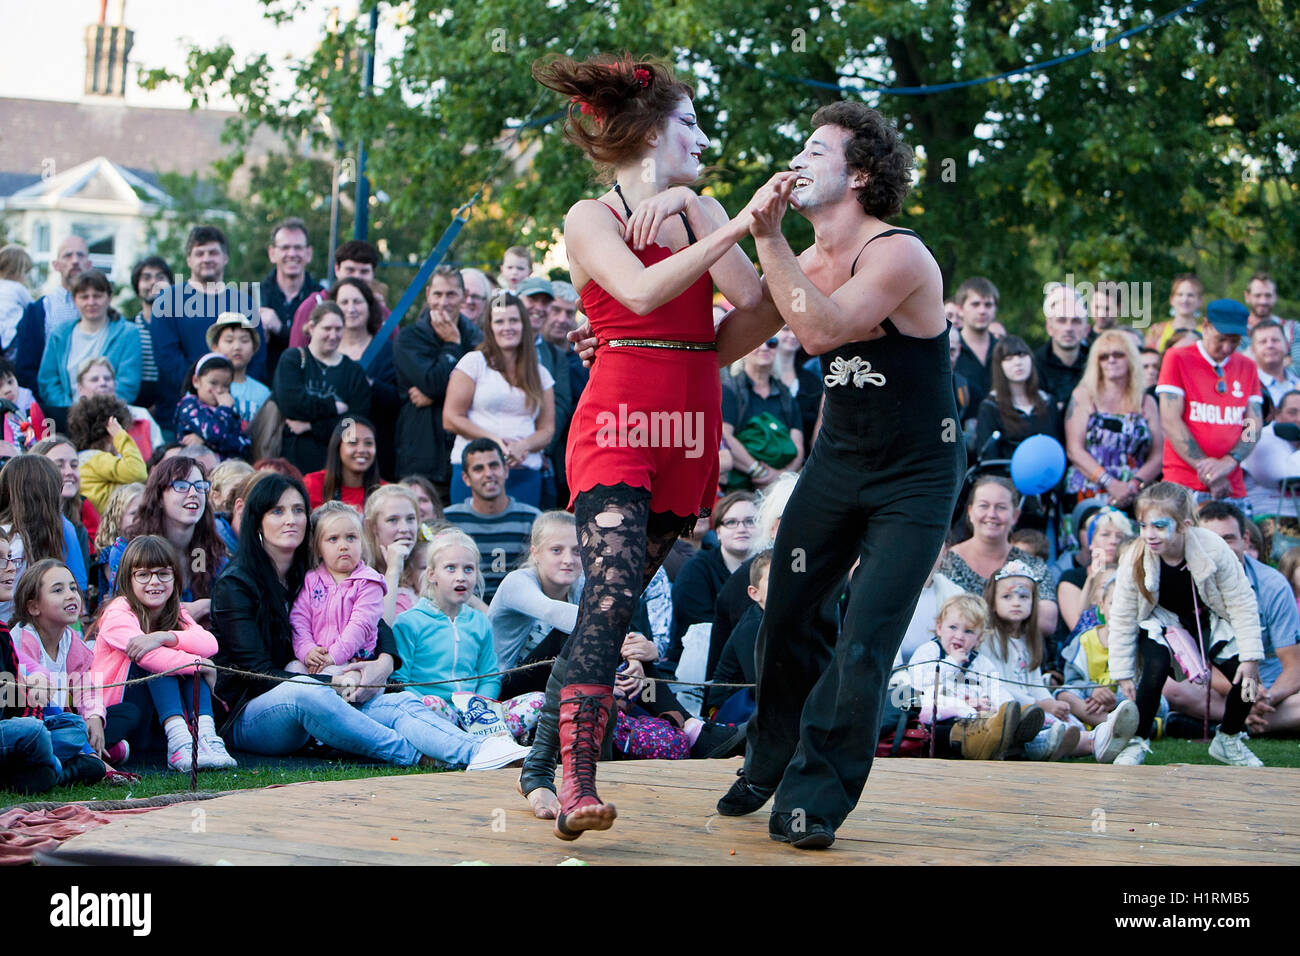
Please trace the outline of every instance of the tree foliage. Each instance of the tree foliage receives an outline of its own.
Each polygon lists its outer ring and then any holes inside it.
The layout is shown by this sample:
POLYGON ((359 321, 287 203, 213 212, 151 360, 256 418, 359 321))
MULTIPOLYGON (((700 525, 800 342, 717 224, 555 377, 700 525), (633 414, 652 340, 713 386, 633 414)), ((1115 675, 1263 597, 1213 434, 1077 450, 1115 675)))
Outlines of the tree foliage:
MULTIPOLYGON (((521 239, 542 250, 551 244, 570 204, 595 190, 588 164, 562 136, 558 120, 518 128, 521 121, 555 116, 568 105, 532 81, 528 66, 542 54, 630 50, 667 56, 697 83, 696 112, 718 146, 708 188, 733 212, 799 149, 814 109, 841 96, 860 98, 895 118, 918 151, 919 181, 896 224, 916 228, 932 247, 951 288, 968 275, 987 274, 1002 290, 1004 319, 1035 334, 1042 282, 1066 277, 1151 282, 1159 303, 1174 272, 1202 271, 1212 294, 1240 295, 1243 278, 1260 266, 1277 275, 1284 300, 1300 285, 1300 219, 1294 163, 1300 126, 1300 10, 1282 0, 1218 0, 1096 52, 1035 73, 915 97, 858 91, 863 86, 927 86, 996 75, 1081 50, 1176 8, 1176 0, 1157 5, 1060 0, 957 0, 788 3, 775 0, 560 0, 536 5, 504 0, 416 0, 380 5, 381 18, 400 27, 403 47, 388 65, 388 81, 361 97, 362 55, 371 0, 356 21, 325 30, 313 55, 297 66, 291 93, 274 96, 265 56, 239 61, 228 47, 192 50, 183 76, 150 75, 151 82, 180 81, 200 104, 216 92, 233 96, 241 115, 230 131, 233 165, 260 124, 328 155, 369 142, 373 236, 387 238, 390 258, 421 258, 511 144, 514 150, 489 182, 453 254, 462 263, 490 263, 521 239), (842 94, 793 79, 845 85, 842 94)), ((796 245, 812 241, 807 223, 792 214, 786 231, 796 245)), ((270 17, 303 15, 281 0, 262 0, 270 17)))

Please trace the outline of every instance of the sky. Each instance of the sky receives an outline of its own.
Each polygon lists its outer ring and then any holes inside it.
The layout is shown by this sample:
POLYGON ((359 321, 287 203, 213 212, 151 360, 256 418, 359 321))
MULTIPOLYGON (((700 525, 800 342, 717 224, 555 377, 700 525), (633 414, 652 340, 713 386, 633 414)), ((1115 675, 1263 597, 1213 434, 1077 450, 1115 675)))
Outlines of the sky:
MULTIPOLYGON (((176 73, 184 68, 186 50, 192 45, 210 46, 225 37, 241 57, 266 52, 274 65, 307 56, 321 36, 329 10, 338 7, 346 18, 355 16, 357 0, 301 0, 304 10, 282 27, 265 18, 263 5, 257 0, 125 0, 125 24, 134 31, 125 101, 132 106, 188 108, 190 99, 175 83, 153 92, 140 89, 136 82, 137 68, 167 67, 176 73)), ((4 57, 0 57, 0 96, 68 101, 82 101, 85 64, 85 28, 98 22, 100 0, 40 0, 36 2, 6 4, 6 33, 11 37, 40 37, 40 42, 7 43, 4 57)), ((119 0, 108 0, 106 22, 113 25, 119 0)), ((390 30, 381 20, 381 50, 379 60, 383 61, 383 41, 390 30)), ((230 103, 213 102, 213 108, 232 108, 230 103)))

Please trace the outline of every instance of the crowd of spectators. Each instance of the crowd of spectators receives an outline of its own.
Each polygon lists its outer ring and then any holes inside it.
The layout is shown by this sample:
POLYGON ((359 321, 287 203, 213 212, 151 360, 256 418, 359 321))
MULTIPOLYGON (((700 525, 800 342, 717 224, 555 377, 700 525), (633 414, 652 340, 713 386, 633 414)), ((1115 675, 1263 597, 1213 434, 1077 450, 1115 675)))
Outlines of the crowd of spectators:
MULTIPOLYGON (((190 726, 199 733, 199 769, 233 766, 239 752, 278 754, 325 748, 404 766, 424 762, 481 769, 518 762, 542 727, 547 668, 574 627, 583 580, 565 477, 565 442, 589 374, 568 339, 581 305, 573 285, 537 275, 527 247, 510 247, 496 272, 436 268, 414 322, 391 326, 377 248, 355 240, 333 249, 335 280, 326 288, 308 271, 313 249, 303 220, 285 219, 270 232, 270 274, 258 285, 227 282, 228 241, 215 226, 190 231, 183 271, 152 255, 131 270, 132 317, 113 308, 115 290, 76 236, 63 240, 52 263, 60 284, 35 299, 26 285, 32 261, 19 246, 0 248, 0 606, 6 687, 0 729, 0 788, 32 790, 119 774, 133 754, 160 749, 173 769, 191 769, 190 726), (482 707, 496 707, 511 736, 477 734, 482 707), (152 674, 165 676, 125 687, 94 688, 152 674), (390 678, 411 686, 379 693, 390 678)), ((1262 272, 1251 279, 1243 300, 1204 301, 1201 281, 1183 274, 1171 282, 1170 319, 1144 331, 1118 313, 1113 297, 1056 284, 1044 291, 1040 349, 1005 330, 993 281, 968 278, 946 304, 961 436, 976 467, 895 664, 893 706, 928 727, 946 757, 1141 761, 1152 738, 1199 734, 1208 699, 1175 644, 1138 629, 1153 618, 1209 639, 1209 719, 1220 726, 1211 753, 1228 764, 1256 763, 1245 737, 1300 727, 1300 517, 1294 504, 1300 471, 1300 343, 1295 324, 1272 315, 1277 287, 1262 272), (1051 512, 1025 501, 1004 468, 1022 442, 1038 434, 1059 440, 1069 461, 1051 512)), ((614 751, 621 756, 705 756, 731 751, 754 706, 752 684, 772 546, 786 499, 817 439, 823 384, 820 366, 787 327, 721 374, 723 427, 716 504, 650 583, 624 645, 614 751), (714 681, 701 696, 672 694, 671 679, 714 681)), ((838 619, 850 589, 872 585, 849 574, 832 602, 808 612, 838 619)))

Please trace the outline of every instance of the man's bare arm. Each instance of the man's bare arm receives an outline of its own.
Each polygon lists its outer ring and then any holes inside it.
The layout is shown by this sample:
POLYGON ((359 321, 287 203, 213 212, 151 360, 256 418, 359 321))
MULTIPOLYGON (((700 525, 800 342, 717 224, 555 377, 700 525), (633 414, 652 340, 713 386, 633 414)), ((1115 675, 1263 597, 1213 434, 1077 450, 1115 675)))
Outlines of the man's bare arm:
POLYGON ((1183 461, 1194 468, 1196 464, 1208 457, 1195 441, 1183 418, 1185 406, 1185 398, 1180 395, 1161 393, 1159 396, 1161 425, 1165 435, 1183 461))

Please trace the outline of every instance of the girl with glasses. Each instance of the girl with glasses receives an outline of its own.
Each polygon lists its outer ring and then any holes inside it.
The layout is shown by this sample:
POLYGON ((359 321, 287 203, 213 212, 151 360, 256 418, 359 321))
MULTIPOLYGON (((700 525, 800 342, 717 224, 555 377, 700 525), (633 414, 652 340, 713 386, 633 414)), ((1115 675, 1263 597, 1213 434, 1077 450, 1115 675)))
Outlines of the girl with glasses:
POLYGON ((180 558, 180 575, 176 586, 184 608, 196 622, 205 623, 208 619, 212 586, 227 564, 227 551, 217 531, 211 511, 208 507, 208 492, 211 486, 205 468, 193 459, 174 457, 160 462, 149 475, 135 520, 126 526, 110 548, 107 563, 109 584, 114 587, 120 563, 130 541, 140 535, 157 535, 166 539, 180 558))
POLYGON ((1163 436, 1156 399, 1145 393, 1140 357, 1134 338, 1129 333, 1118 330, 1103 331, 1090 348, 1084 374, 1067 407, 1065 427, 1067 454, 1071 463, 1066 480, 1066 491, 1080 498, 1098 497, 1121 509, 1130 506, 1143 487, 1159 478, 1162 465, 1163 436))
POLYGON ((119 763, 129 754, 129 742, 141 749, 150 733, 156 716, 166 738, 169 768, 189 773, 194 750, 188 724, 192 719, 198 723, 198 769, 227 769, 237 766, 216 731, 211 703, 215 674, 210 657, 218 651, 215 637, 197 623, 181 604, 178 588, 182 567, 172 546, 161 536, 146 535, 135 538, 128 546, 119 565, 112 599, 100 613, 93 668, 107 685, 166 671, 172 674, 143 684, 105 688, 101 708, 88 722, 99 722, 94 733, 119 763), (192 676, 198 668, 200 673, 198 710, 194 710, 192 676))
POLYGON ((673 630, 667 657, 675 663, 682 653, 682 639, 691 624, 714 621, 717 599, 724 584, 749 556, 757 534, 757 509, 755 496, 748 492, 734 492, 721 498, 714 510, 712 527, 718 535, 719 547, 700 551, 683 566, 673 584, 673 630))

